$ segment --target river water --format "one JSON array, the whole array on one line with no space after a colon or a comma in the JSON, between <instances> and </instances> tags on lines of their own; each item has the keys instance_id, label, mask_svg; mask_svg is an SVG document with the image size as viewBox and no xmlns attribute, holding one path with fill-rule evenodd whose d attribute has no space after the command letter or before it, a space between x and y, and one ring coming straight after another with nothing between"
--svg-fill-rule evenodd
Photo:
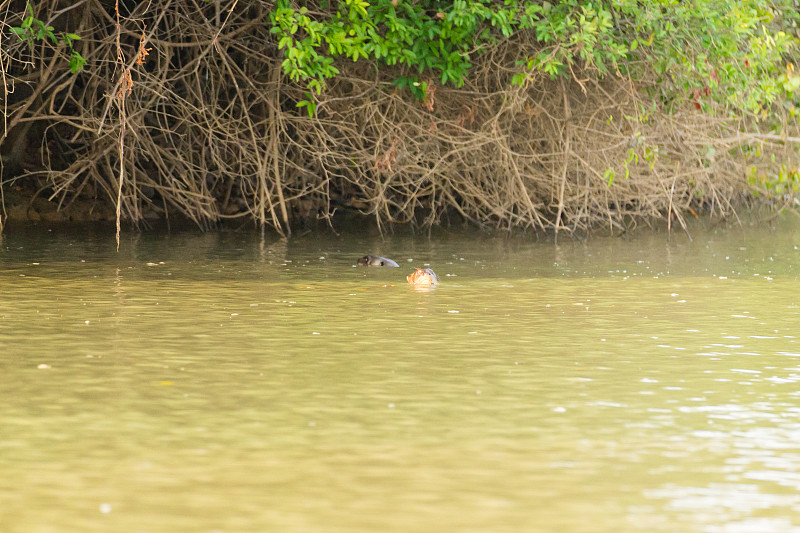
<instances>
[{"instance_id":1,"label":"river water","mask_svg":"<svg viewBox=\"0 0 800 533\"><path fill-rule=\"evenodd\" d=\"M353 532L601 532L644 531L761 532L800 531L800 343L799 226L787 218L775 227L692 228L692 242L683 233L643 232L628 238L559 239L505 238L456 233L427 237L307 236L285 241L250 233L126 234L117 253L111 231L7 229L0 244L0 531L11 533L66 532ZM421 265L433 267L443 282L434 290L414 290L405 283L405 275ZM357 268L355 258L375 252L399 261L401 268Z\"/></svg>"}]
</instances>

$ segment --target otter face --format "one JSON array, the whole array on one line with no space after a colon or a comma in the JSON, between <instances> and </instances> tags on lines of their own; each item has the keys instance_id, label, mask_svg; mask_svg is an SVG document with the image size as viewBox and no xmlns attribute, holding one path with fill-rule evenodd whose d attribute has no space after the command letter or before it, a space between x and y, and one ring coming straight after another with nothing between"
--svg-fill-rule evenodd
<instances>
[{"instance_id":1,"label":"otter face","mask_svg":"<svg viewBox=\"0 0 800 533\"><path fill-rule=\"evenodd\" d=\"M429 286L438 285L439 279L432 269L424 269L420 268L413 273L407 276L408 283L414 285Z\"/></svg>"}]
</instances>

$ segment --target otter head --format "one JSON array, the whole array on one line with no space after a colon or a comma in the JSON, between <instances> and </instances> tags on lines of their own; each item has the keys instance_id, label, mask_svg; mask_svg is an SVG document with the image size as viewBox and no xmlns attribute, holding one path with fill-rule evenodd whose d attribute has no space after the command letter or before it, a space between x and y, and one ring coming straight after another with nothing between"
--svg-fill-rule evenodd
<instances>
[{"instance_id":1,"label":"otter head","mask_svg":"<svg viewBox=\"0 0 800 533\"><path fill-rule=\"evenodd\" d=\"M432 269L424 269L420 268L413 273L407 276L407 280L409 284L430 286L437 285L439 281L439 279Z\"/></svg>"}]
</instances>

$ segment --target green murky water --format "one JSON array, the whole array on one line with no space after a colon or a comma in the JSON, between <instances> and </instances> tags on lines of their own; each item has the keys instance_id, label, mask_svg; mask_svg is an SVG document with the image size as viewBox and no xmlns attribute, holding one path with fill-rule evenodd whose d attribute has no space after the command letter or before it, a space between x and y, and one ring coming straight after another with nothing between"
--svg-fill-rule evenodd
<instances>
[{"instance_id":1,"label":"green murky water","mask_svg":"<svg viewBox=\"0 0 800 533\"><path fill-rule=\"evenodd\" d=\"M693 230L694 243L681 234L650 233L629 239L553 242L463 235L420 238L336 237L279 242L247 234L128 235L117 255L111 234L8 230L0 244L0 523L2 532L350 531L577 532L663 531L746 532L800 531L800 287L798 276L800 233L786 222L778 229ZM405 274L429 263L443 280L435 290L417 292L405 284ZM399 261L400 269L356 269L356 257L377 252Z\"/></svg>"}]
</instances>

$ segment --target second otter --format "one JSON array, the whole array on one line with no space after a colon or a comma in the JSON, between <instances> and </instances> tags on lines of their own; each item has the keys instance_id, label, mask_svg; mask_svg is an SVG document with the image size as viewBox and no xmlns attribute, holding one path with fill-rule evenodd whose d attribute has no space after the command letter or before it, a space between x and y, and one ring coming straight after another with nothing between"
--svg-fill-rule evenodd
<instances>
[{"instance_id":1,"label":"second otter","mask_svg":"<svg viewBox=\"0 0 800 533\"><path fill-rule=\"evenodd\" d=\"M357 265L362 266L387 267L399 267L398 263L390 259L384 257L372 255L367 255L362 257L357 260Z\"/></svg>"}]
</instances>

